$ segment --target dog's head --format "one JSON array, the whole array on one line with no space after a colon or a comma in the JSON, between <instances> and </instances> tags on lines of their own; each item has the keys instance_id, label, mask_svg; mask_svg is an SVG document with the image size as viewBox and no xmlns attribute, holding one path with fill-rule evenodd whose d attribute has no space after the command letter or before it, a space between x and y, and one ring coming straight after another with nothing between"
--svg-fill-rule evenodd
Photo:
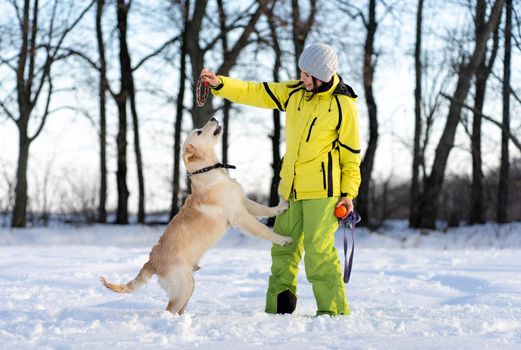
<instances>
[{"instance_id":1,"label":"dog's head","mask_svg":"<svg viewBox=\"0 0 521 350\"><path fill-rule=\"evenodd\" d=\"M222 127L216 119L212 117L201 129L195 129L189 133L183 145L183 160L187 171L192 172L203 167L213 165L218 162L218 160L213 147L219 142L222 136Z\"/></svg>"}]
</instances>

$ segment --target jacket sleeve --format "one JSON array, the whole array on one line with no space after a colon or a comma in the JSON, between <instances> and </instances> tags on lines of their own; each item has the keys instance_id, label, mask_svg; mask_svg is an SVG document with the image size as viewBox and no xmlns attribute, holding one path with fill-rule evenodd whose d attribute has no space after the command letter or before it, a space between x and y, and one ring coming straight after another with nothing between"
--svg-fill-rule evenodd
<instances>
[{"instance_id":1,"label":"jacket sleeve","mask_svg":"<svg viewBox=\"0 0 521 350\"><path fill-rule=\"evenodd\" d=\"M361 181L360 167L361 159L361 155L359 134L358 115L356 104L354 99L346 98L347 103L342 103L342 108L346 110L342 112L342 119L339 130L339 141L341 174L341 195L353 199L358 195L358 191Z\"/></svg>"},{"instance_id":2,"label":"jacket sleeve","mask_svg":"<svg viewBox=\"0 0 521 350\"><path fill-rule=\"evenodd\" d=\"M225 98L233 102L262 108L273 109L277 109L281 111L285 111L285 102L288 98L291 84L297 83L297 81L291 81L279 83L269 82L247 82L223 76L218 76L219 80L219 84L215 87L211 89L214 95Z\"/></svg>"}]
</instances>

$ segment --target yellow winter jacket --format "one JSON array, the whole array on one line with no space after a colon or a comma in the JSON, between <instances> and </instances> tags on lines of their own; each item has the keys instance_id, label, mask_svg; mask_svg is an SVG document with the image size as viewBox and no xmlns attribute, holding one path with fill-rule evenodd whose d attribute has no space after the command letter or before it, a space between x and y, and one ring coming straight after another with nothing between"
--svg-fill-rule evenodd
<instances>
[{"instance_id":1,"label":"yellow winter jacket","mask_svg":"<svg viewBox=\"0 0 521 350\"><path fill-rule=\"evenodd\" d=\"M270 82L246 82L218 75L219 84L211 90L213 94L230 100L237 103L264 108L275 109L286 112L286 150L281 167L279 191L280 195L287 200L293 192L295 200L344 196L351 198L356 198L361 180L360 171L360 149L358 120L356 104L356 95L351 87L343 83L340 77L335 74L333 84L329 90L318 93L310 100L311 92L306 91L302 83L296 80L278 83Z\"/></svg>"}]
</instances>

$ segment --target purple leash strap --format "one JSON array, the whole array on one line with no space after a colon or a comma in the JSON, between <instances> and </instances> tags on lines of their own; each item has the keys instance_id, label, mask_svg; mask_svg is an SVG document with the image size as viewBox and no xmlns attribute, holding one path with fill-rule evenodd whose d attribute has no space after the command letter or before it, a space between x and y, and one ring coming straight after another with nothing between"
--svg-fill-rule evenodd
<instances>
[{"instance_id":1,"label":"purple leash strap","mask_svg":"<svg viewBox=\"0 0 521 350\"><path fill-rule=\"evenodd\" d=\"M354 234L356 223L360 222L361 218L360 215L352 211L345 219L340 219L340 224L344 224L344 235L343 239L344 255L345 260L344 261L344 267L343 280L346 285L349 281L352 269L353 260L354 252ZM350 228L352 240L352 245L350 255L348 260L347 254L348 246L348 236L347 230L348 226Z\"/></svg>"}]
</instances>

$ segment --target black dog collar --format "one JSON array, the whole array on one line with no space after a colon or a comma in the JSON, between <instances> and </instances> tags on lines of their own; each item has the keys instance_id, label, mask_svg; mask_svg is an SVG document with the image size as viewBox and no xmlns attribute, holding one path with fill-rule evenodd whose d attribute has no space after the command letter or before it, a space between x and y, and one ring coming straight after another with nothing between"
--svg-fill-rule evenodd
<instances>
[{"instance_id":1,"label":"black dog collar","mask_svg":"<svg viewBox=\"0 0 521 350\"><path fill-rule=\"evenodd\" d=\"M232 169L236 169L236 166L227 164L217 163L215 165L203 168L188 174L190 176L199 174L203 173L216 169L221 168Z\"/></svg>"}]
</instances>

